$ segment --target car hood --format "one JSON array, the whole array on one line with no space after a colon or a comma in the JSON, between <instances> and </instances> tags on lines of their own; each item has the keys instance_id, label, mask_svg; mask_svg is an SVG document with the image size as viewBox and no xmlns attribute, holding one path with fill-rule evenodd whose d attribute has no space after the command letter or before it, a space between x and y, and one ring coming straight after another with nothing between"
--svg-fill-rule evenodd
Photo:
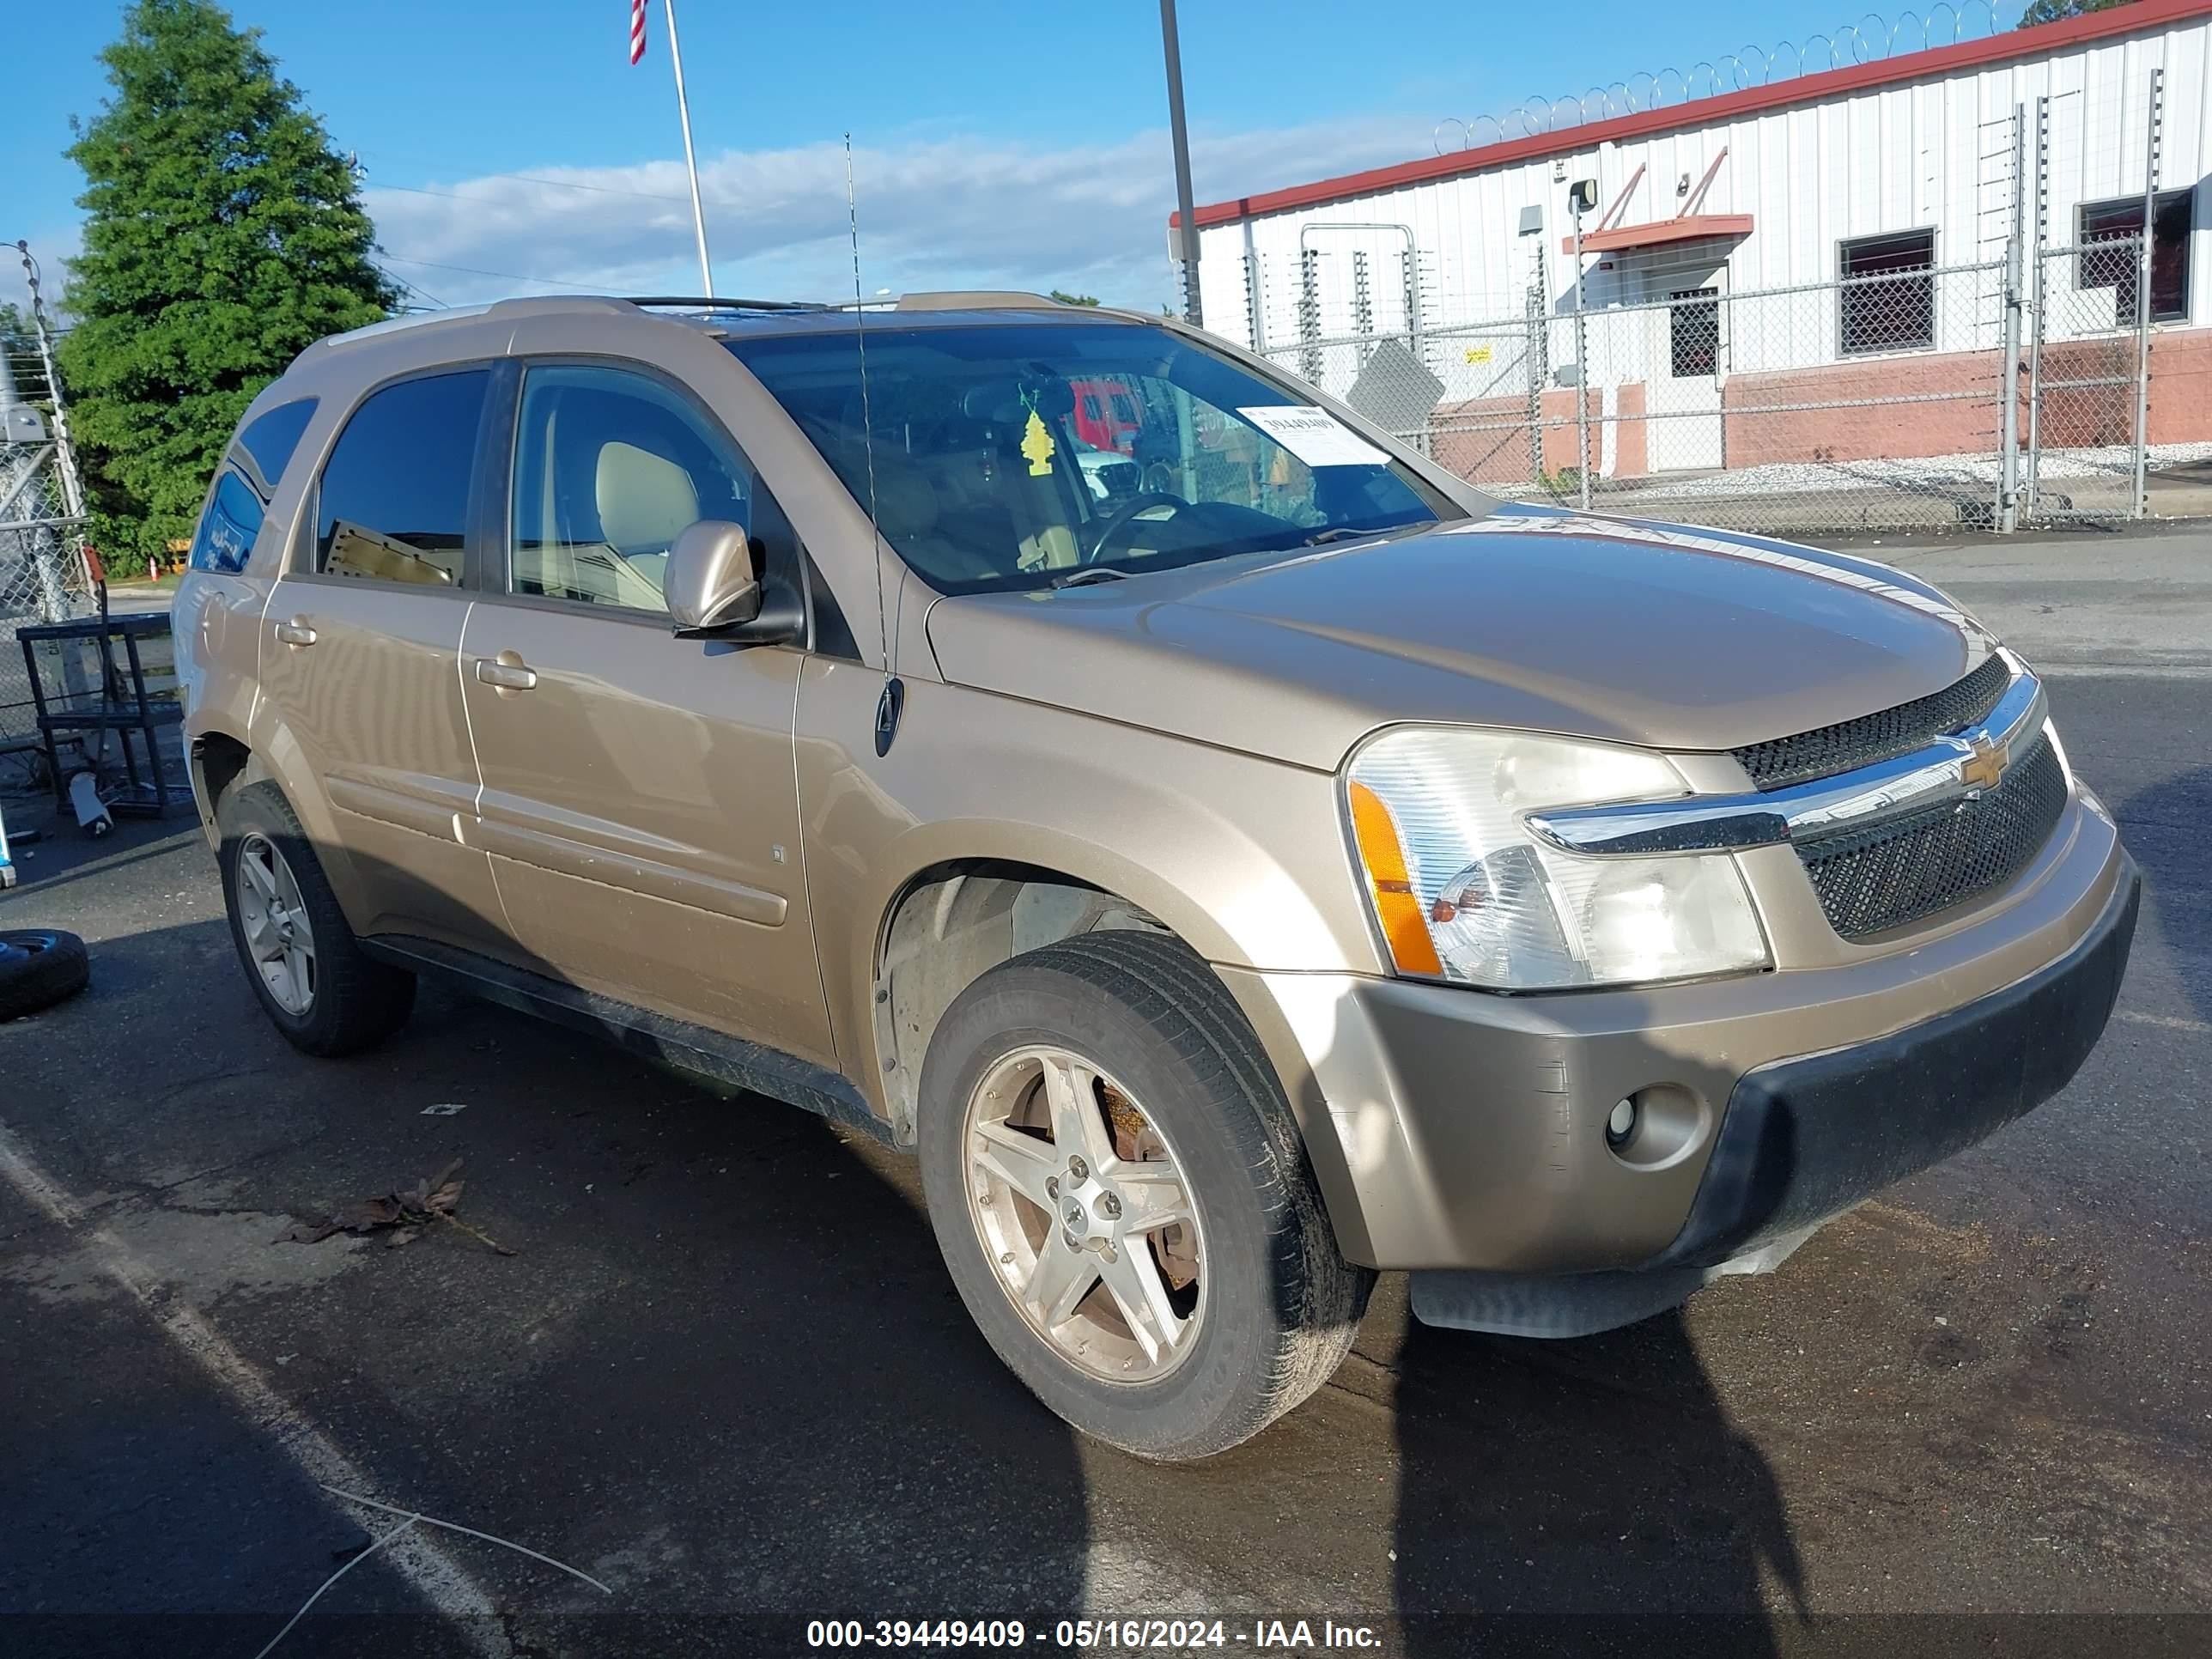
<instances>
[{"instance_id":1,"label":"car hood","mask_svg":"<svg viewBox=\"0 0 2212 1659\"><path fill-rule=\"evenodd\" d=\"M927 631L947 680L1315 768L1333 769L1367 732L1395 720L1442 721L1553 732L1679 750L1729 749L1869 714L1947 688L1995 649L1993 639L1935 588L1871 561L1724 532L1527 508L1391 539L1208 565L1056 591L940 599L930 611Z\"/></svg>"}]
</instances>

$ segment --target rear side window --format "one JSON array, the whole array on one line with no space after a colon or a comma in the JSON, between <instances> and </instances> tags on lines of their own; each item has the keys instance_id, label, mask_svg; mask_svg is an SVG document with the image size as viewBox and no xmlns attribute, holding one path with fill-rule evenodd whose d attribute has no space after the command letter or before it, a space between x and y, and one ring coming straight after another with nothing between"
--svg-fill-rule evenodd
<instances>
[{"instance_id":1,"label":"rear side window","mask_svg":"<svg viewBox=\"0 0 2212 1659\"><path fill-rule=\"evenodd\" d=\"M264 518L265 511L319 400L308 397L270 410L245 426L231 446L197 529L190 554L194 569L228 573L243 570Z\"/></svg>"},{"instance_id":2,"label":"rear side window","mask_svg":"<svg viewBox=\"0 0 2212 1659\"><path fill-rule=\"evenodd\" d=\"M402 381L374 392L350 417L325 465L319 494L315 569L333 575L429 586L459 586L476 439L489 382L489 370L472 369Z\"/></svg>"},{"instance_id":3,"label":"rear side window","mask_svg":"<svg viewBox=\"0 0 2212 1659\"><path fill-rule=\"evenodd\" d=\"M240 432L236 443L248 453L269 495L273 495L319 400L309 397L281 405L256 418Z\"/></svg>"},{"instance_id":4,"label":"rear side window","mask_svg":"<svg viewBox=\"0 0 2212 1659\"><path fill-rule=\"evenodd\" d=\"M226 465L217 480L198 528L191 548L191 564L193 569L234 574L245 568L264 516L264 505L259 495L233 465Z\"/></svg>"}]
</instances>

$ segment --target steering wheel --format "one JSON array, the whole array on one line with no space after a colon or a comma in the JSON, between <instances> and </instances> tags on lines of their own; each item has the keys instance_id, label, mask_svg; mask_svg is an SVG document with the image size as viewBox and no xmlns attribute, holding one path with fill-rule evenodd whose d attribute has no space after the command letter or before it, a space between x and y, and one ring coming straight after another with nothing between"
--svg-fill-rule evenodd
<instances>
[{"instance_id":1,"label":"steering wheel","mask_svg":"<svg viewBox=\"0 0 2212 1659\"><path fill-rule=\"evenodd\" d=\"M1166 492L1143 490L1103 520L1081 562L1096 562L1113 539L1128 528L1142 514L1164 507L1169 508L1169 516L1194 505L1182 497Z\"/></svg>"}]
</instances>

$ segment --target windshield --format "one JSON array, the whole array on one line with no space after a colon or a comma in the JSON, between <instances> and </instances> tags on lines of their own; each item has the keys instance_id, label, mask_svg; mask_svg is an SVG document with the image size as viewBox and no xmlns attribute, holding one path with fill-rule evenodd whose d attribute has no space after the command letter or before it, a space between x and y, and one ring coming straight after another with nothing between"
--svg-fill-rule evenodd
<instances>
[{"instance_id":1,"label":"windshield","mask_svg":"<svg viewBox=\"0 0 2212 1659\"><path fill-rule=\"evenodd\" d=\"M1018 590L1151 570L1466 516L1442 495L1306 398L1165 329L1130 323L907 326L868 324L865 341L872 459L865 441L858 333L787 335L730 342L730 348L784 406L864 507L872 498L884 538L936 588L951 593Z\"/></svg>"}]
</instances>

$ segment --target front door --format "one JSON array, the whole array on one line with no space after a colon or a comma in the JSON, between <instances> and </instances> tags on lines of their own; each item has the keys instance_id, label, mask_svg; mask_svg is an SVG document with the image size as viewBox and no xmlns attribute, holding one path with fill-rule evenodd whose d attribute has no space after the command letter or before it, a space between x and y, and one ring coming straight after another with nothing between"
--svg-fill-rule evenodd
<instances>
[{"instance_id":1,"label":"front door","mask_svg":"<svg viewBox=\"0 0 2212 1659\"><path fill-rule=\"evenodd\" d=\"M473 464L490 372L471 368L400 380L373 393L347 421L309 496L314 537L275 586L264 613L260 659L266 745L292 743L319 782L338 833L337 855L353 866L370 912L351 919L359 932L412 933L477 950L500 949L505 924L486 856L465 835L479 783L455 666L471 603L463 557Z\"/></svg>"},{"instance_id":2,"label":"front door","mask_svg":"<svg viewBox=\"0 0 2212 1659\"><path fill-rule=\"evenodd\" d=\"M595 364L526 367L518 405L505 593L486 594L467 619L459 678L483 774L479 830L517 938L544 972L605 996L703 1024L834 1066L836 1059L813 945L800 853L793 730L802 650L780 646L746 647L672 637L662 595L664 566L677 532L701 518L754 525L755 491L751 471L729 436L678 389L643 373Z\"/></svg>"},{"instance_id":3,"label":"front door","mask_svg":"<svg viewBox=\"0 0 2212 1659\"><path fill-rule=\"evenodd\" d=\"M1649 453L1650 468L1654 472L1718 469L1724 465L1722 389L1725 356L1723 331L1725 267L1698 286L1668 283L1650 296L1666 304L1648 313L1652 320Z\"/></svg>"}]
</instances>

